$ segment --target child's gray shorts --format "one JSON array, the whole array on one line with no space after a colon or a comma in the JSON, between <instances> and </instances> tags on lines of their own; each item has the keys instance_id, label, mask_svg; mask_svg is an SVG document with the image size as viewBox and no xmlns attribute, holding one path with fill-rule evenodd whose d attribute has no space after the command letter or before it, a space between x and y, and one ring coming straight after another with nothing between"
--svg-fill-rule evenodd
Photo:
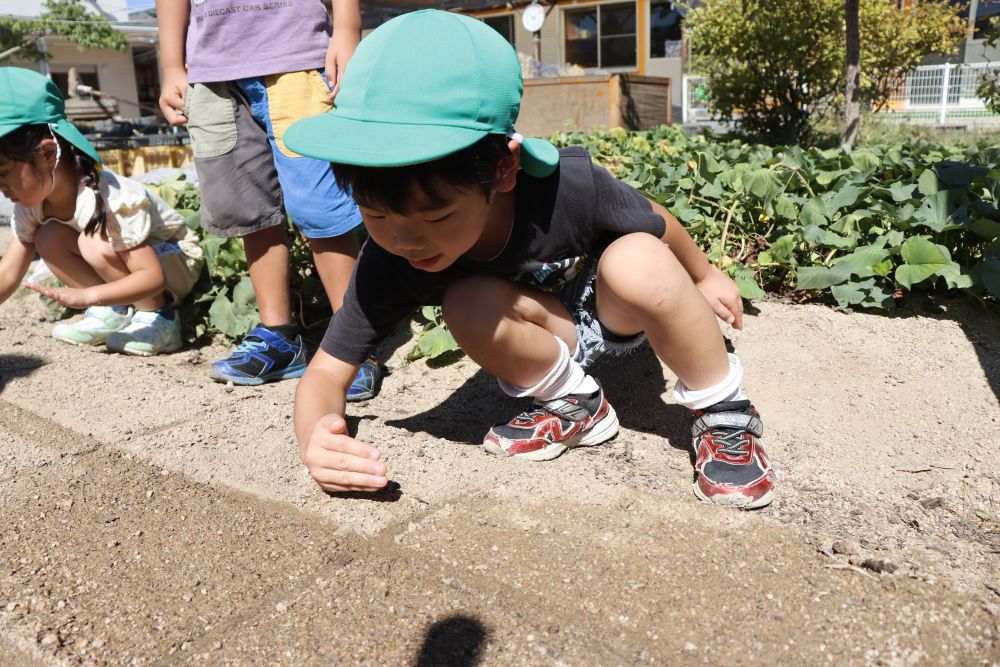
<instances>
[{"instance_id":1,"label":"child's gray shorts","mask_svg":"<svg viewBox=\"0 0 1000 667\"><path fill-rule=\"evenodd\" d=\"M645 333L641 332L631 336L621 336L610 331L599 321L596 310L596 286L597 270L600 252L584 261L584 265L578 274L554 293L568 310L574 320L578 344L574 359L580 363L583 368L588 369L600 358L606 355L620 356L629 353L639 347L646 339Z\"/></svg>"}]
</instances>

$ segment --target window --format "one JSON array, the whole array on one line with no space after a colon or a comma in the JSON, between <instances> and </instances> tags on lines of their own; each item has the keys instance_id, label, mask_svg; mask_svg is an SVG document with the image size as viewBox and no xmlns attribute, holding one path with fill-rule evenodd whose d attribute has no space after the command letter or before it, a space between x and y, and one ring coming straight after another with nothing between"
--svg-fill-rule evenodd
<instances>
[{"instance_id":1,"label":"window","mask_svg":"<svg viewBox=\"0 0 1000 667\"><path fill-rule=\"evenodd\" d=\"M978 5L973 39L985 39L991 36L993 30L992 23L1000 14L1000 2L987 0L980 0Z\"/></svg>"},{"instance_id":2,"label":"window","mask_svg":"<svg viewBox=\"0 0 1000 667\"><path fill-rule=\"evenodd\" d=\"M650 58L680 57L680 48L682 37L682 28L683 16L674 2L666 0L652 0L650 8Z\"/></svg>"},{"instance_id":3,"label":"window","mask_svg":"<svg viewBox=\"0 0 1000 667\"><path fill-rule=\"evenodd\" d=\"M613 68L634 67L636 63L636 3L624 3L600 5L586 8L566 10L564 14L565 30L565 59L568 64L574 64L586 68Z\"/></svg>"},{"instance_id":4,"label":"window","mask_svg":"<svg viewBox=\"0 0 1000 667\"><path fill-rule=\"evenodd\" d=\"M506 15L487 17L483 19L486 24L491 27L503 36L509 43L514 44L514 30L513 15Z\"/></svg>"},{"instance_id":5,"label":"window","mask_svg":"<svg viewBox=\"0 0 1000 667\"><path fill-rule=\"evenodd\" d=\"M77 76L79 84L85 85L98 90L100 89L96 67L90 66L77 67ZM70 97L69 90L68 72L58 72L50 71L50 76L52 80L57 86L64 98Z\"/></svg>"}]
</instances>

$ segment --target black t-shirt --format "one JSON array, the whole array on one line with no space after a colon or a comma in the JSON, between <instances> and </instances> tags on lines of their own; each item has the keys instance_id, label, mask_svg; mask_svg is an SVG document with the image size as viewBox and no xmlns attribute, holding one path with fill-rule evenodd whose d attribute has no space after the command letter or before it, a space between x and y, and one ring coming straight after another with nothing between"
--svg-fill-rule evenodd
<instances>
[{"instance_id":1,"label":"black t-shirt","mask_svg":"<svg viewBox=\"0 0 1000 667\"><path fill-rule=\"evenodd\" d=\"M547 178L534 178L520 171L515 189L515 218L506 248L489 261L477 261L463 257L443 271L431 273L414 268L406 259L393 255L369 239L362 248L340 310L334 316L320 346L327 353L349 363L361 363L396 326L422 305L440 305L447 286L469 275L498 275L532 288L551 291L572 278L582 260L617 237L627 233L646 232L663 238L666 223L639 192L611 176L605 169L594 164L584 148L561 148L559 168Z\"/></svg>"}]
</instances>

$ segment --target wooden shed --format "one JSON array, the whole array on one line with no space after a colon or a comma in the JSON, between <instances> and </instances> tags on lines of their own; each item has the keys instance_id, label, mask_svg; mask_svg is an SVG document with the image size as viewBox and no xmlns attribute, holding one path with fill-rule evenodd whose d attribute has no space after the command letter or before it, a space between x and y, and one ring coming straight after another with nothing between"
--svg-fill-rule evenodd
<instances>
[{"instance_id":1,"label":"wooden shed","mask_svg":"<svg viewBox=\"0 0 1000 667\"><path fill-rule=\"evenodd\" d=\"M672 122L671 79L622 73L580 76L525 79L524 92L517 128L521 134L533 136L546 136L561 130L577 130L588 132L600 128L622 127L633 130L648 129L655 126Z\"/></svg>"}]
</instances>

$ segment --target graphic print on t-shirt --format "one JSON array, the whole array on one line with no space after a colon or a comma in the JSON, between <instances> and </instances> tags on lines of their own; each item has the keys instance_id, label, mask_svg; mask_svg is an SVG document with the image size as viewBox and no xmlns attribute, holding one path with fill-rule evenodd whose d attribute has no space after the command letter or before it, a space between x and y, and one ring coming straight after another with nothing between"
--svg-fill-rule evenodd
<instances>
[{"instance_id":1,"label":"graphic print on t-shirt","mask_svg":"<svg viewBox=\"0 0 1000 667\"><path fill-rule=\"evenodd\" d=\"M551 291L570 281L578 275L585 263L587 255L583 255L542 261L541 266L533 271L519 274L513 278L514 282L528 285L546 291Z\"/></svg>"},{"instance_id":2,"label":"graphic print on t-shirt","mask_svg":"<svg viewBox=\"0 0 1000 667\"><path fill-rule=\"evenodd\" d=\"M193 12L193 18L200 27L207 19L222 20L229 16L240 14L244 15L290 9L295 7L295 0L275 0L268 2L235 2L228 6L207 8L202 6L206 4L207 0L192 0Z\"/></svg>"}]
</instances>

